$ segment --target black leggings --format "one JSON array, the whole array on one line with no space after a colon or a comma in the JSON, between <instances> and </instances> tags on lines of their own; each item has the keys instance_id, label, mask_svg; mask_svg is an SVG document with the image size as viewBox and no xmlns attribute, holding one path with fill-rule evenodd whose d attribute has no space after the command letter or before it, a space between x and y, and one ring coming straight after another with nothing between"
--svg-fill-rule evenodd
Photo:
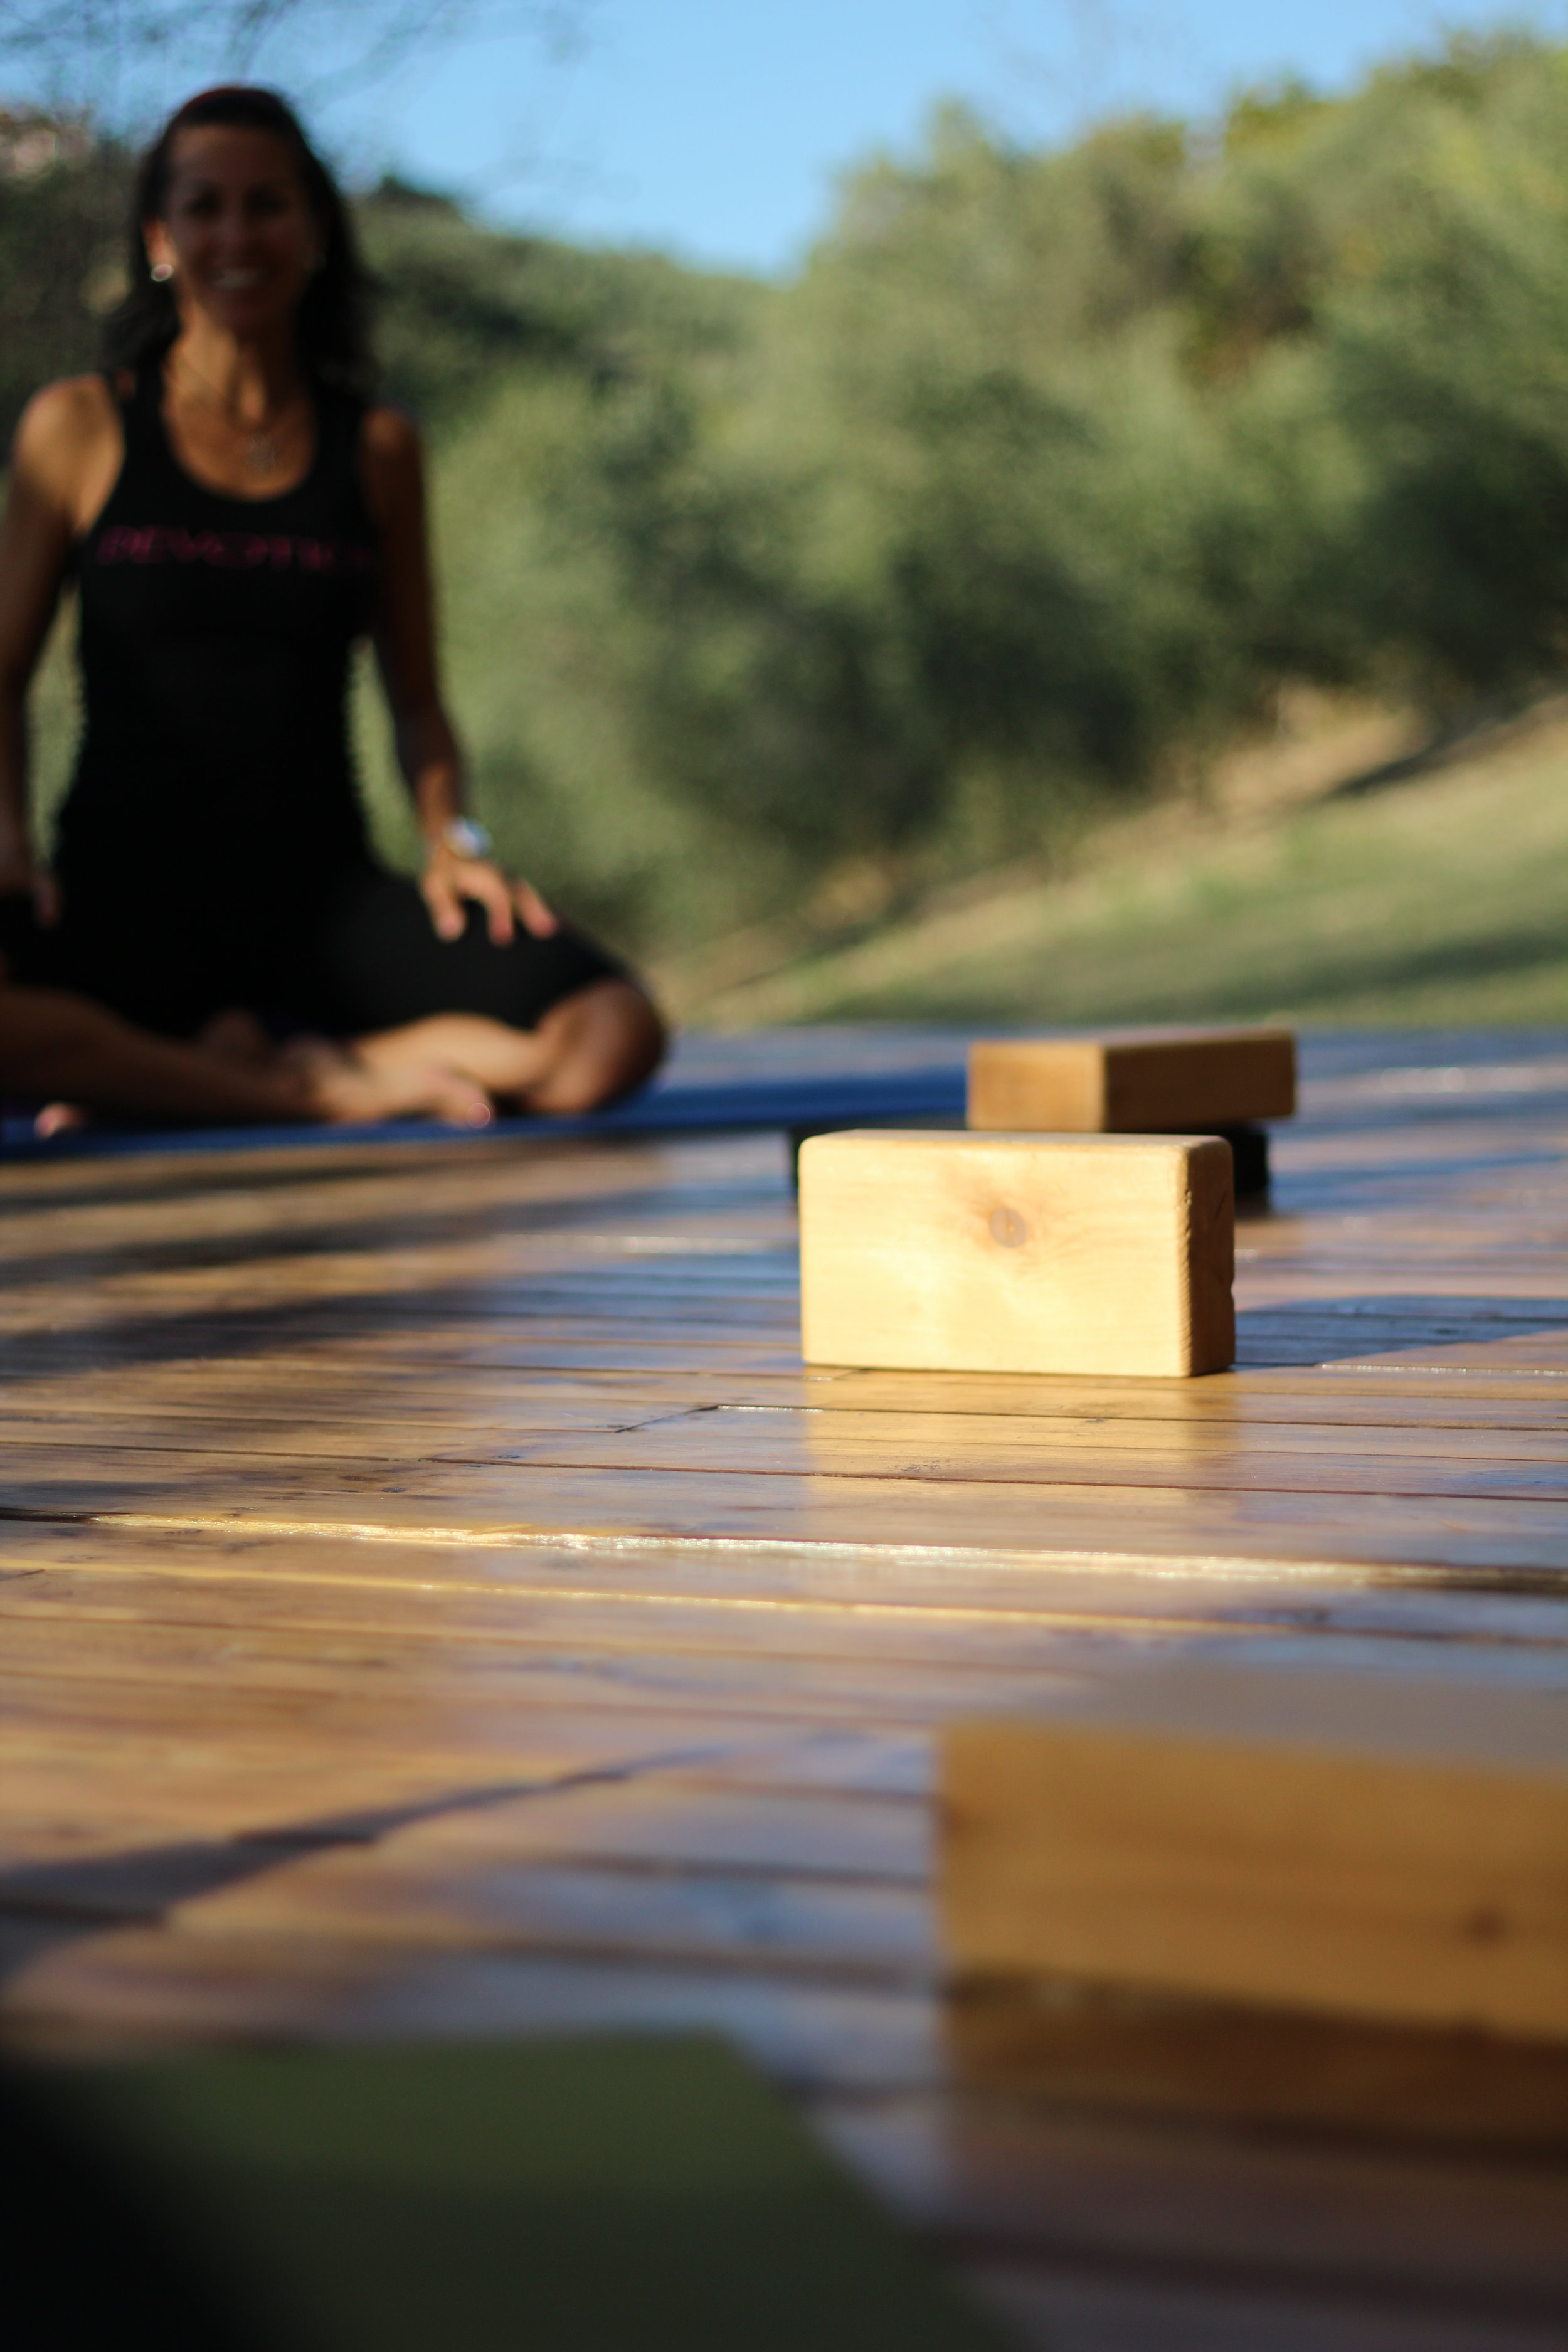
<instances>
[{"instance_id":1,"label":"black leggings","mask_svg":"<svg viewBox=\"0 0 1568 2352\"><path fill-rule=\"evenodd\" d=\"M309 1029L337 1036L368 1034L447 1012L485 1015L513 1028L531 1030L555 1003L601 980L630 978L626 968L584 932L566 923L551 938L538 939L518 924L510 944L491 944L483 910L470 903L465 932L453 942L439 940L416 884L376 866L350 871L307 905L283 898L205 900L191 889L153 891L132 885L110 892L64 877L64 914L59 927L41 929L26 898L0 898L0 952L14 981L75 990L143 1027L172 1036L191 1037L218 1011L244 1007L280 1034Z\"/></svg>"}]
</instances>

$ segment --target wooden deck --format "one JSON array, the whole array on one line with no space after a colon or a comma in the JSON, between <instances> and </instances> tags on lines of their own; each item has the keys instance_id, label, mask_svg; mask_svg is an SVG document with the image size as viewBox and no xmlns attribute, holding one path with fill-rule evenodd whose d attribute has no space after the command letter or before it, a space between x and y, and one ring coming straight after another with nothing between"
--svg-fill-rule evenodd
<instances>
[{"instance_id":1,"label":"wooden deck","mask_svg":"<svg viewBox=\"0 0 1568 2352\"><path fill-rule=\"evenodd\" d=\"M931 1908L933 1732L951 1716L1027 1706L1054 1683L1176 1654L1283 1658L1400 1679L1563 1685L1568 1654L1568 1034L1310 1041L1302 1118L1277 1138L1275 1207L1238 1229L1239 1369L1192 1384L802 1371L793 1209L782 1139L395 1145L0 1168L6 1470L0 1535L0 2023L14 2040L74 2046L174 2036L488 2034L621 2023L714 2027L754 2056L849 2162L1010 2315L1019 2342L1065 2352L1532 2352L1568 2342L1568 2176L1550 2164L1384 2144L1161 2126L1039 2099L968 2074L944 2010ZM747 1046L798 1066L843 1045L800 1037Z\"/></svg>"}]
</instances>

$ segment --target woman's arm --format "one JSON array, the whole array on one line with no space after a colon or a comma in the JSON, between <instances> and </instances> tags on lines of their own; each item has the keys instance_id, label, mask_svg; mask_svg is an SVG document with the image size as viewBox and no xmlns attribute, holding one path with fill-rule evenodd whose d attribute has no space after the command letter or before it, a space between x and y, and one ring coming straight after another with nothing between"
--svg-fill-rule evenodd
<instances>
[{"instance_id":1,"label":"woman's arm","mask_svg":"<svg viewBox=\"0 0 1568 2352\"><path fill-rule=\"evenodd\" d=\"M539 937L557 929L556 919L529 884L508 880L489 859L462 855L445 836L464 808L462 756L440 695L437 663L422 450L414 425L394 409L378 406L366 418L363 451L367 492L382 532L382 588L374 638L381 675L393 719L398 759L415 803L426 844L426 864L420 885L438 935L452 940L464 929L463 900L473 899L486 909L491 939L500 945L511 937L515 915Z\"/></svg>"},{"instance_id":2,"label":"woman's arm","mask_svg":"<svg viewBox=\"0 0 1568 2352\"><path fill-rule=\"evenodd\" d=\"M56 913L52 885L37 864L31 832L26 700L28 688L55 614L72 541L81 519L84 499L97 485L113 451L104 446L119 430L100 380L82 378L50 385L34 398L22 416L14 443L8 498L0 530L0 892L34 891L45 921Z\"/></svg>"}]
</instances>

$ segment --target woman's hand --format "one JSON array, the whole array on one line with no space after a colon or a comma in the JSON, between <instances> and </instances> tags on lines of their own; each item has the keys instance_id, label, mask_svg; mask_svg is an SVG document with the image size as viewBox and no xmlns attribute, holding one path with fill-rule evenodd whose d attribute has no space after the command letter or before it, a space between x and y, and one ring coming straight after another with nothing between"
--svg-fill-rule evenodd
<instances>
[{"instance_id":1,"label":"woman's hand","mask_svg":"<svg viewBox=\"0 0 1568 2352\"><path fill-rule=\"evenodd\" d=\"M559 921L542 898L526 881L510 879L489 858L465 855L439 837L429 847L419 886L438 938L455 941L466 929L465 901L477 902L486 912L489 939L498 946L510 942L518 919L531 935L545 939L559 930Z\"/></svg>"}]
</instances>

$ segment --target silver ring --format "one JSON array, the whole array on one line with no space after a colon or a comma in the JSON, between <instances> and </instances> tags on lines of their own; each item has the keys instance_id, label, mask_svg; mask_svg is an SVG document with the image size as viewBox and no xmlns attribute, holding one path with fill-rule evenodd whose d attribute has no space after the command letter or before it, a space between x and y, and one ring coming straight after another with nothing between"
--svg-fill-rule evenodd
<instances>
[{"instance_id":1,"label":"silver ring","mask_svg":"<svg viewBox=\"0 0 1568 2352\"><path fill-rule=\"evenodd\" d=\"M459 856L479 859L489 858L493 846L492 836L485 826L466 816L458 816L444 825L440 837L441 843Z\"/></svg>"}]
</instances>

